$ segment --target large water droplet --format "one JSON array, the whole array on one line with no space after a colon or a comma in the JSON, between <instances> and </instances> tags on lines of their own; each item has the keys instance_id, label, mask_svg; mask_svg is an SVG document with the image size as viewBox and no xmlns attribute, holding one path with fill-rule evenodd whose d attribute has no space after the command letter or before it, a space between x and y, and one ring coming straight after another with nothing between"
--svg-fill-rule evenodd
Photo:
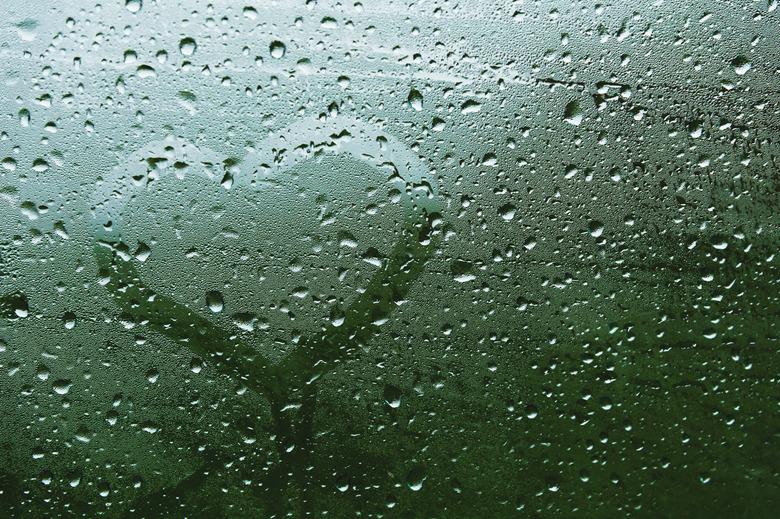
<instances>
[{"instance_id":1,"label":"large water droplet","mask_svg":"<svg viewBox=\"0 0 780 519\"><path fill-rule=\"evenodd\" d=\"M423 109L423 105L424 101L423 97L421 93L415 89L412 89L409 94L407 102L410 107L414 110L419 112Z\"/></svg>"},{"instance_id":2,"label":"large water droplet","mask_svg":"<svg viewBox=\"0 0 780 519\"><path fill-rule=\"evenodd\" d=\"M478 102L472 100L468 100L461 105L461 113L465 114L469 114L476 113L481 111L481 104Z\"/></svg>"},{"instance_id":3,"label":"large water droplet","mask_svg":"<svg viewBox=\"0 0 780 519\"><path fill-rule=\"evenodd\" d=\"M601 236L604 230L604 226L602 222L596 220L592 220L589 224L589 231L592 236L597 238Z\"/></svg>"},{"instance_id":4,"label":"large water droplet","mask_svg":"<svg viewBox=\"0 0 780 519\"><path fill-rule=\"evenodd\" d=\"M142 0L126 0L125 5L126 9L132 13L136 13L139 12L142 7Z\"/></svg>"},{"instance_id":5,"label":"large water droplet","mask_svg":"<svg viewBox=\"0 0 780 519\"><path fill-rule=\"evenodd\" d=\"M741 76L746 74L751 68L751 64L747 57L740 55L733 59L731 64L736 74Z\"/></svg>"},{"instance_id":6,"label":"large water droplet","mask_svg":"<svg viewBox=\"0 0 780 519\"><path fill-rule=\"evenodd\" d=\"M498 210L499 215L506 221L510 221L514 218L516 211L516 207L513 203L508 203L501 206Z\"/></svg>"},{"instance_id":7,"label":"large water droplet","mask_svg":"<svg viewBox=\"0 0 780 519\"><path fill-rule=\"evenodd\" d=\"M564 110L564 121L575 126L579 126L583 119L584 115L582 110L578 101L570 101L566 106Z\"/></svg>"},{"instance_id":8,"label":"large water droplet","mask_svg":"<svg viewBox=\"0 0 780 519\"><path fill-rule=\"evenodd\" d=\"M181 40L179 44L179 49L182 55L187 56L192 56L195 52L197 50L197 46L196 41L192 38L188 37Z\"/></svg>"},{"instance_id":9,"label":"large water droplet","mask_svg":"<svg viewBox=\"0 0 780 519\"><path fill-rule=\"evenodd\" d=\"M422 489L424 482L427 477L426 473L425 468L420 465L417 465L411 469L407 475L407 485L409 489L416 492Z\"/></svg>"},{"instance_id":10,"label":"large water droplet","mask_svg":"<svg viewBox=\"0 0 780 519\"><path fill-rule=\"evenodd\" d=\"M210 291L206 293L206 303L209 309L214 313L220 313L224 308L224 300L222 294L218 291Z\"/></svg>"},{"instance_id":11,"label":"large water droplet","mask_svg":"<svg viewBox=\"0 0 780 519\"><path fill-rule=\"evenodd\" d=\"M286 48L285 44L280 41L276 40L271 43L269 49L272 58L278 59L282 58L286 53Z\"/></svg>"}]
</instances>

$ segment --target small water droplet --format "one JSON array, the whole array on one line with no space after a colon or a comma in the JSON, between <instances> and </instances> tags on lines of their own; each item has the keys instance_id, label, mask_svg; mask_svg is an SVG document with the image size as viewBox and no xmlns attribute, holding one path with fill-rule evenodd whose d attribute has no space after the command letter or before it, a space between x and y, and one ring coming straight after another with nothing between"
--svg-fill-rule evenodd
<instances>
[{"instance_id":1,"label":"small water droplet","mask_svg":"<svg viewBox=\"0 0 780 519\"><path fill-rule=\"evenodd\" d=\"M66 312L63 316L63 321L65 328L69 330L74 328L76 324L76 315L72 312L68 311L70 312Z\"/></svg>"},{"instance_id":2,"label":"small water droplet","mask_svg":"<svg viewBox=\"0 0 780 519\"><path fill-rule=\"evenodd\" d=\"M201 359L197 358L193 358L191 361L190 365L190 369L193 373L197 374L201 372L203 367L203 363Z\"/></svg>"},{"instance_id":3,"label":"small water droplet","mask_svg":"<svg viewBox=\"0 0 780 519\"><path fill-rule=\"evenodd\" d=\"M148 382L153 384L156 383L159 378L159 371L153 368L148 371L147 370L146 377L148 381Z\"/></svg>"}]
</instances>

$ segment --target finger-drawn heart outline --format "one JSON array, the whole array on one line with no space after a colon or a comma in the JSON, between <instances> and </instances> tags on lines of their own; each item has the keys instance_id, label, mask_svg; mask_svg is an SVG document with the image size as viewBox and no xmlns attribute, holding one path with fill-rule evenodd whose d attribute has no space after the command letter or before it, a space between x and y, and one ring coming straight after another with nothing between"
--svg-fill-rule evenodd
<instances>
[{"instance_id":1,"label":"finger-drawn heart outline","mask_svg":"<svg viewBox=\"0 0 780 519\"><path fill-rule=\"evenodd\" d=\"M300 491L307 487L308 471L289 469L303 466L311 442L316 391L314 382L322 375L347 358L374 334L371 313L391 314L396 301L404 297L434 250L432 240L441 204L435 193L435 183L420 159L400 141L377 128L352 117L339 116L335 118L299 121L265 140L259 147L259 156L252 159L261 165L252 175L239 175L225 180L241 185L270 179L321 153L347 154L378 167L390 166L393 172L390 181L398 182L406 215L406 227L403 238L395 245L383 269L376 273L364 291L347 309L342 326L329 329L317 337L306 338L280 363L272 365L258 358L256 350L169 297L154 294L141 284L121 239L121 213L129 198L128 190L144 190L144 181L132 182L125 170L116 167L110 178L98 186L96 193L95 214L96 259L100 268L113 270L113 276L107 286L112 296L125 315L186 346L197 355L208 358L216 351L226 353L217 368L232 377L237 378L267 398L270 404L280 458L279 466L293 471ZM195 473L181 482L176 487L202 484ZM291 400L299 402L296 415L289 414ZM220 464L223 457L217 455L213 463ZM125 261L115 261L117 254ZM138 153L147 158L142 148ZM285 479L280 471L278 479Z\"/></svg>"}]
</instances>

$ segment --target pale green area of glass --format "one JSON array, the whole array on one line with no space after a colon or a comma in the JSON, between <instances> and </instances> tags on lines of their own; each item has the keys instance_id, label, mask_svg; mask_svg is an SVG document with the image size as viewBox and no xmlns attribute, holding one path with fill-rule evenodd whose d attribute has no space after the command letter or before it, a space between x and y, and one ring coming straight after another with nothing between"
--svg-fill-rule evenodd
<instances>
[{"instance_id":1,"label":"pale green area of glass","mask_svg":"<svg viewBox=\"0 0 780 519\"><path fill-rule=\"evenodd\" d=\"M6 0L0 8L0 515L12 517L772 517L780 502L778 283L780 63L777 0L590 2L480 0L471 2L335 0L25 2Z\"/></svg>"}]
</instances>

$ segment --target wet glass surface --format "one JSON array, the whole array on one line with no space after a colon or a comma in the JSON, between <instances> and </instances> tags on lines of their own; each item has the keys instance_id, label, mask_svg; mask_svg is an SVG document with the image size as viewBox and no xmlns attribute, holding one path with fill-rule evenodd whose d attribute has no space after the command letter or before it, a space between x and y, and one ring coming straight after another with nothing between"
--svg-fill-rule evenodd
<instances>
[{"instance_id":1,"label":"wet glass surface","mask_svg":"<svg viewBox=\"0 0 780 519\"><path fill-rule=\"evenodd\" d=\"M22 517L772 517L780 502L778 312L780 64L778 1L372 1L336 0L23 2L4 0L0 15L0 516Z\"/></svg>"}]
</instances>

